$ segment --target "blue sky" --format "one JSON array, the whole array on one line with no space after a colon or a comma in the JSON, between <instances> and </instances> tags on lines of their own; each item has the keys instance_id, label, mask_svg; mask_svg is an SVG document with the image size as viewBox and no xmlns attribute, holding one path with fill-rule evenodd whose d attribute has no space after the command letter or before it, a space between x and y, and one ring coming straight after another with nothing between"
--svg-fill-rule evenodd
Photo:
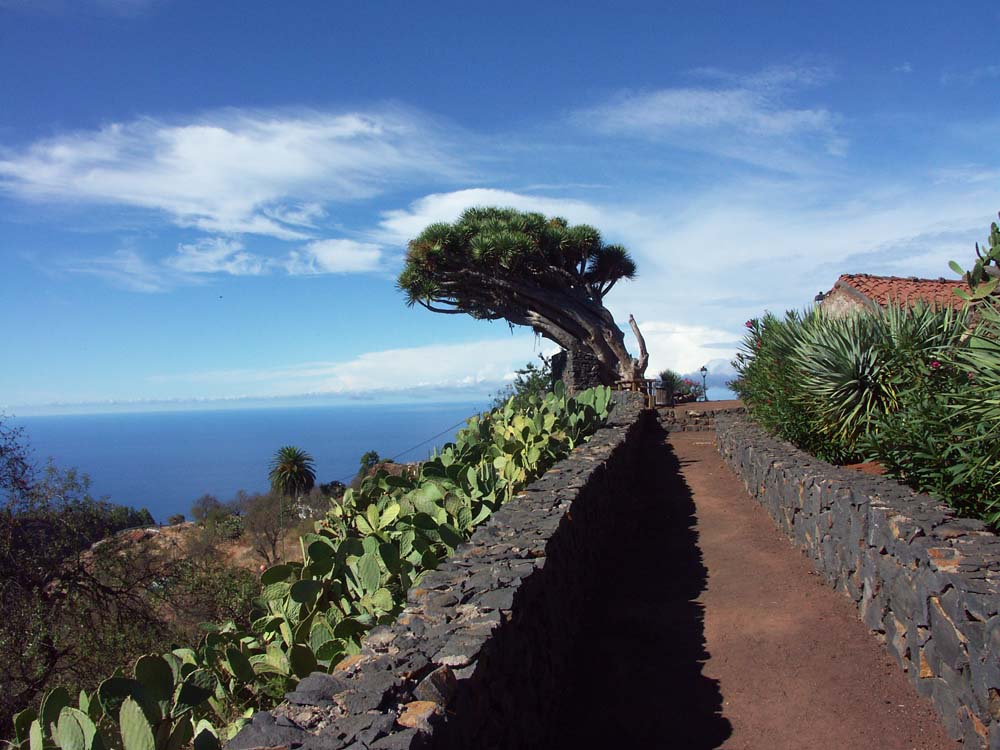
<instances>
[{"instance_id":1,"label":"blue sky","mask_svg":"<svg viewBox=\"0 0 1000 750\"><path fill-rule=\"evenodd\" d=\"M22 415L54 409L283 401L301 397L410 399L485 394L550 344L508 327L406 308L393 286L407 240L432 221L453 219L467 205L502 204L583 220L632 250L640 277L615 289L606 301L620 323L634 312L651 347L651 372L667 366L689 373L706 363L721 381L748 317L805 305L845 272L946 276L948 259L966 262L1000 208L1000 71L989 46L1000 19L996 2L626 3L331 3L200 3L177 0L0 0L0 292L8 313L0 388L0 408Z\"/></svg>"}]
</instances>

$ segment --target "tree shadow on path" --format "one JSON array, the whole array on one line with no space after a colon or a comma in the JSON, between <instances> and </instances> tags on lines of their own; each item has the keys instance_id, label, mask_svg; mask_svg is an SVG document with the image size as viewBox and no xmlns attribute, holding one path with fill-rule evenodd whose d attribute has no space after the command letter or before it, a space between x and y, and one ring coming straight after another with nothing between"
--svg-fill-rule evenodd
<instances>
[{"instance_id":1,"label":"tree shadow on path","mask_svg":"<svg viewBox=\"0 0 1000 750\"><path fill-rule=\"evenodd\" d=\"M599 578L594 581L581 638L574 648L574 668L567 679L559 710L553 717L553 729L566 748L621 747L706 749L719 747L731 734L731 725L722 715L722 698L717 682L701 674L706 659L703 606L695 600L705 590L707 576L698 542L695 509L690 490L680 474L680 462L666 441L667 433L655 423L646 434L642 463L644 476L637 477L632 498L620 508L615 528L608 530L605 560Z\"/></svg>"}]
</instances>

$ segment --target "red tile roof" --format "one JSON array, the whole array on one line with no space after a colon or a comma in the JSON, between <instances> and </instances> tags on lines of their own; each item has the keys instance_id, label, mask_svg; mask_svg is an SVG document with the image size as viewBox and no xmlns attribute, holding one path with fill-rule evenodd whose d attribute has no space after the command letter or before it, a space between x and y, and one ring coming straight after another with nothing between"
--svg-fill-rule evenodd
<instances>
[{"instance_id":1,"label":"red tile roof","mask_svg":"<svg viewBox=\"0 0 1000 750\"><path fill-rule=\"evenodd\" d=\"M954 293L955 289L966 288L964 282L957 280L908 278L887 276L877 276L866 274L842 274L833 288L846 286L881 306L885 306L892 302L900 304L912 304L917 301L938 306L960 307L964 302Z\"/></svg>"}]
</instances>

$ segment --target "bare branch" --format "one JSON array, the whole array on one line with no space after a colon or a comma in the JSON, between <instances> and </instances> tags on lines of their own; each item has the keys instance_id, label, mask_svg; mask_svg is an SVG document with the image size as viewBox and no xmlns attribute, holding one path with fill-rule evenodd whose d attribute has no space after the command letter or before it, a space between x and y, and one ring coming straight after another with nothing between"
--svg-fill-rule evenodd
<instances>
[{"instance_id":1,"label":"bare branch","mask_svg":"<svg viewBox=\"0 0 1000 750\"><path fill-rule=\"evenodd\" d=\"M644 338L632 314L629 314L629 323L638 344L640 354L636 364L636 370L637 374L640 378L644 375L648 365L648 354Z\"/></svg>"}]
</instances>

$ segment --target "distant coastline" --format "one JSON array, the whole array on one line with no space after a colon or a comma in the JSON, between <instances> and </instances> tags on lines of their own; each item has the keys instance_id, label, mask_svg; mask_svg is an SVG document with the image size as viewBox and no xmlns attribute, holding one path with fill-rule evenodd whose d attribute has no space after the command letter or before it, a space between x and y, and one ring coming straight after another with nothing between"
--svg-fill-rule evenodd
<instances>
[{"instance_id":1,"label":"distant coastline","mask_svg":"<svg viewBox=\"0 0 1000 750\"><path fill-rule=\"evenodd\" d=\"M0 405L0 413L20 417L176 412L188 412L288 408L308 408L359 405L386 406L429 405L488 402L491 394L505 386L505 380L487 383L423 386L402 389L328 393L311 393L275 396L237 396L226 398L143 399L37 403L14 405Z\"/></svg>"},{"instance_id":2,"label":"distant coastline","mask_svg":"<svg viewBox=\"0 0 1000 750\"><path fill-rule=\"evenodd\" d=\"M318 483L349 478L357 471L360 456L369 449L400 461L424 460L433 448L451 440L468 417L489 407L487 398L475 400L394 404L368 402L267 406L15 416L12 423L23 427L36 459L41 463L51 457L61 469L74 468L91 476L93 494L119 504L148 509L159 522L176 513L188 515L192 501L208 492L226 501L240 489L263 492L267 487L267 463L276 448L293 443L309 452L315 457ZM417 445L444 431L443 435L424 445Z\"/></svg>"}]
</instances>

